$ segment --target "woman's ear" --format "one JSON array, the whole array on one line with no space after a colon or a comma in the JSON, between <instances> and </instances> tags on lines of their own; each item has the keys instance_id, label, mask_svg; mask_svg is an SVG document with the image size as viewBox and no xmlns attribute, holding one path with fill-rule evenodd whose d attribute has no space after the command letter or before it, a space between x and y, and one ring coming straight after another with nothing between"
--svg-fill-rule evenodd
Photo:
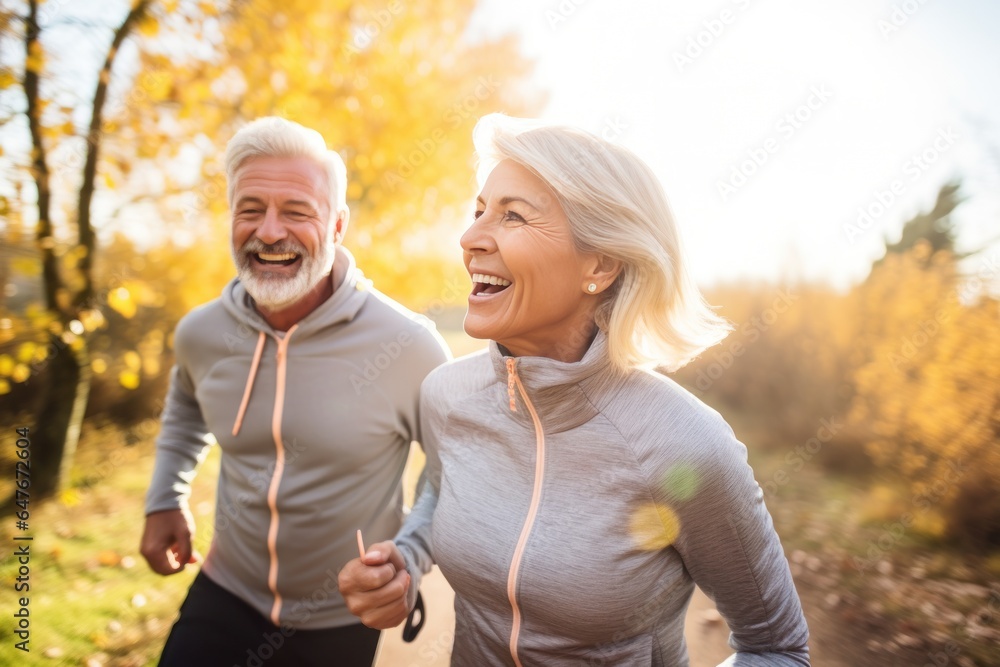
<instances>
[{"instance_id":1,"label":"woman's ear","mask_svg":"<svg viewBox=\"0 0 1000 667\"><path fill-rule=\"evenodd\" d=\"M594 254L589 256L585 264L585 272L583 277L584 289L590 293L601 293L612 285L622 270L623 266L621 261L602 254ZM596 285L596 289L588 289L591 284Z\"/></svg>"}]
</instances>

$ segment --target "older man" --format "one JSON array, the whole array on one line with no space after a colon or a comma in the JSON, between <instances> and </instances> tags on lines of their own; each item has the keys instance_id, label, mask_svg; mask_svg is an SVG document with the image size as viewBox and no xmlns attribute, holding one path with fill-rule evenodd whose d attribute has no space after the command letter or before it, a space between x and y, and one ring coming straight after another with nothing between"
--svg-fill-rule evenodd
<instances>
[{"instance_id":1,"label":"older man","mask_svg":"<svg viewBox=\"0 0 1000 667\"><path fill-rule=\"evenodd\" d=\"M187 505L191 481L214 436L222 450L213 541L164 647L160 665L371 665L380 634L356 622L337 590L337 570L357 554L356 529L361 529L369 542L390 539L401 524L401 476L411 441L417 438L418 388L428 372L447 359L447 348L430 324L373 289L341 244L349 220L344 163L317 132L279 118L263 118L241 129L228 144L226 162L232 220L232 252L239 273L219 298L190 312L177 326L174 341L176 360L159 437L141 550L153 571L167 576L199 560L191 545L195 527Z\"/></svg>"}]
</instances>

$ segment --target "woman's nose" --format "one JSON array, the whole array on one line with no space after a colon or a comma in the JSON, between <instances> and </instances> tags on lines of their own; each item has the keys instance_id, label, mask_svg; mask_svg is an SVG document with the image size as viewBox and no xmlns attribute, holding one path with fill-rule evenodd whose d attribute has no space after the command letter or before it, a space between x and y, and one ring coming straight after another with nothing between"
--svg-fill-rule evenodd
<instances>
[{"instance_id":1,"label":"woman's nose","mask_svg":"<svg viewBox=\"0 0 1000 667\"><path fill-rule=\"evenodd\" d=\"M463 251L470 254L482 254L492 252L496 250L496 243L493 234L493 230L495 226L489 223L490 218L489 213L483 212L462 235L460 242Z\"/></svg>"}]
</instances>

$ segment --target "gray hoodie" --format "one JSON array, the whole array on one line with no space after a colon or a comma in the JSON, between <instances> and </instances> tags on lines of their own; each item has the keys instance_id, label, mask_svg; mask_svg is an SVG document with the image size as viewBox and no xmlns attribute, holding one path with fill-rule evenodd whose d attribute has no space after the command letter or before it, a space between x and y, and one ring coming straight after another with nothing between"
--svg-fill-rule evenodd
<instances>
[{"instance_id":1,"label":"gray hoodie","mask_svg":"<svg viewBox=\"0 0 1000 667\"><path fill-rule=\"evenodd\" d=\"M564 363L545 358L509 356L494 342L488 350L442 366L427 376L421 391L422 443L428 455L428 484L396 540L412 574L419 575L436 562L455 591L456 624L452 663L458 667L591 665L680 667L689 663L683 635L685 611L696 583L713 599L732 630L730 645L737 651L724 665L809 665L807 627L783 551L746 458L746 450L720 415L669 379L651 372L615 373L609 363L604 335L600 333L580 363Z\"/></svg>"},{"instance_id":2,"label":"gray hoodie","mask_svg":"<svg viewBox=\"0 0 1000 667\"><path fill-rule=\"evenodd\" d=\"M331 297L287 332L275 332L254 309L244 286L234 278L220 298L190 312L177 326L173 342L176 359L157 444L155 468L146 503L146 513L185 507L195 472L214 436L222 448L214 536L202 569L212 580L248 603L275 624L310 630L356 623L337 590L337 571L358 553L355 531L360 528L369 543L391 538L402 522L401 477L411 441L415 439L419 385L429 371L448 359L447 347L428 320L411 312L376 291L357 268L351 255L339 247L336 261L347 265L346 275Z\"/></svg>"}]
</instances>

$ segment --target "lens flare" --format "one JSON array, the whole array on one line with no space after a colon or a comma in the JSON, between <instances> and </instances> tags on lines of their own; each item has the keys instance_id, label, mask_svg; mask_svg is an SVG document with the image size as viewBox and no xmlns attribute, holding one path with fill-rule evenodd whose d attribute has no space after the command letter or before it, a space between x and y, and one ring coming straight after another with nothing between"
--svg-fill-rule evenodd
<instances>
[{"instance_id":1,"label":"lens flare","mask_svg":"<svg viewBox=\"0 0 1000 667\"><path fill-rule=\"evenodd\" d=\"M640 550L657 551L672 545L680 533L680 520L672 509L662 503L648 503L637 508L633 513L630 520L630 533L633 541Z\"/></svg>"},{"instance_id":2,"label":"lens flare","mask_svg":"<svg viewBox=\"0 0 1000 667\"><path fill-rule=\"evenodd\" d=\"M678 464L668 468L663 479L663 487L669 498L679 501L685 501L694 496L700 485L700 475L694 467L688 464Z\"/></svg>"}]
</instances>

